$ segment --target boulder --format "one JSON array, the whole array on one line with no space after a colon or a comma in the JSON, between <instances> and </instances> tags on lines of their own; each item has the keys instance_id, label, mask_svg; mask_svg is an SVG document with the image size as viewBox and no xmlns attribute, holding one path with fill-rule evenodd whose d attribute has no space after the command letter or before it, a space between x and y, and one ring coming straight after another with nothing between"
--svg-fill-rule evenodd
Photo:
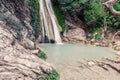
<instances>
[{"instance_id":1,"label":"boulder","mask_svg":"<svg viewBox=\"0 0 120 80\"><path fill-rule=\"evenodd\" d=\"M120 51L120 41L117 41L113 43L113 47L111 47L115 50Z\"/></svg>"},{"instance_id":2,"label":"boulder","mask_svg":"<svg viewBox=\"0 0 120 80\"><path fill-rule=\"evenodd\" d=\"M85 31L81 28L72 28L74 29L69 29L69 30L64 32L63 36L71 41L85 41L86 40L86 36Z\"/></svg>"}]
</instances>

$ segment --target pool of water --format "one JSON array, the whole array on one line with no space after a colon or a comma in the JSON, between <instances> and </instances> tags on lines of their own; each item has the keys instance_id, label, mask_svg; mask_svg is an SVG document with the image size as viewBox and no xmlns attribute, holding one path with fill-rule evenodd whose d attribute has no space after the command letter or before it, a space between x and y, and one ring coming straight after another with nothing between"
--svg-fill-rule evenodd
<instances>
[{"instance_id":1,"label":"pool of water","mask_svg":"<svg viewBox=\"0 0 120 80\"><path fill-rule=\"evenodd\" d=\"M111 48L102 47L98 47L90 46L75 44L59 44L61 45L57 44L41 44L40 46L46 53L48 57L47 62L51 63L60 74L60 80L119 80L120 77L119 74L118 74L110 68L107 68L111 71L107 71L96 65L89 67L85 64L88 64L88 61L93 61L97 60L98 61L103 61L100 59L104 58L108 58L112 59L116 57L114 53L114 50L110 49ZM112 76L110 77L107 76Z\"/></svg>"},{"instance_id":2,"label":"pool of water","mask_svg":"<svg viewBox=\"0 0 120 80\"><path fill-rule=\"evenodd\" d=\"M113 50L109 48L103 47L99 47L89 46L77 44L41 44L40 46L44 51L47 55L48 57L48 62L50 62L54 64L65 63L72 63L72 62L74 63L83 59L90 60L99 60L103 58L113 58L115 57L114 50Z\"/></svg>"}]
</instances>

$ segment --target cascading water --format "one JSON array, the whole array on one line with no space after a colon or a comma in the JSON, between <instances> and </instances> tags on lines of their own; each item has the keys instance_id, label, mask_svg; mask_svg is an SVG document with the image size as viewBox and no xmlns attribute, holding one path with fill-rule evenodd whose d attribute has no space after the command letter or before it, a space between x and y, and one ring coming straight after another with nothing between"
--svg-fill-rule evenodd
<instances>
[{"instance_id":1,"label":"cascading water","mask_svg":"<svg viewBox=\"0 0 120 80\"><path fill-rule=\"evenodd\" d=\"M43 42L46 36L48 40L48 42L52 42L50 41L53 40L57 43L62 43L59 30L59 25L57 21L56 17L52 8L51 0L41 0L39 1L40 5L40 12L41 22L42 30L43 36L42 34L43 38Z\"/></svg>"}]
</instances>

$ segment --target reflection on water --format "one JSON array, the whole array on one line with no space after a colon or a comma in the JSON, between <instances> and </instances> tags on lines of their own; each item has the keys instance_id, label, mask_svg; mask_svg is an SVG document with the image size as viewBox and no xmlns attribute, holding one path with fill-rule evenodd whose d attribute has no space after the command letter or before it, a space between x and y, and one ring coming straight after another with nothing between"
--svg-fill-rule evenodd
<instances>
[{"instance_id":1,"label":"reflection on water","mask_svg":"<svg viewBox=\"0 0 120 80\"><path fill-rule=\"evenodd\" d=\"M98 60L104 58L114 58L115 56L113 52L114 51L108 48L100 47L95 47L82 45L72 44L60 44L62 45L56 44L41 44L40 46L46 53L48 57L48 61L56 64L56 63L60 64L58 63L66 63L66 62L68 63L80 61L82 59L94 60Z\"/></svg>"}]
</instances>

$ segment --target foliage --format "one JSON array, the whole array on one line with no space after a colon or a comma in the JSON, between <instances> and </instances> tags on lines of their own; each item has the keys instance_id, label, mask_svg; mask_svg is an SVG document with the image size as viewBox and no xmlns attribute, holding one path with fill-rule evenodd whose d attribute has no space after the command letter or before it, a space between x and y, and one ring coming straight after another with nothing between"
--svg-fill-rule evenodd
<instances>
[{"instance_id":1,"label":"foliage","mask_svg":"<svg viewBox=\"0 0 120 80\"><path fill-rule=\"evenodd\" d=\"M102 29L100 28L96 28L92 29L90 33L93 35L91 36L87 36L90 37L92 39L93 38L97 40L101 39L101 35Z\"/></svg>"},{"instance_id":2,"label":"foliage","mask_svg":"<svg viewBox=\"0 0 120 80\"><path fill-rule=\"evenodd\" d=\"M120 0L117 0L117 4L116 2L113 7L118 11L120 11Z\"/></svg>"},{"instance_id":3,"label":"foliage","mask_svg":"<svg viewBox=\"0 0 120 80\"><path fill-rule=\"evenodd\" d=\"M49 73L43 74L37 74L37 79L50 80L60 80L60 76L58 72L54 69Z\"/></svg>"},{"instance_id":4,"label":"foliage","mask_svg":"<svg viewBox=\"0 0 120 80\"><path fill-rule=\"evenodd\" d=\"M104 27L104 25L103 25L105 21L104 22L104 17L106 17L106 23L108 27L116 27L120 26L120 21L119 17L116 17L110 14L109 11L106 11L103 6L100 2L88 2L90 3L86 5L86 9L84 11L85 18L87 22L88 27L89 26L98 27ZM115 5L118 6L118 3Z\"/></svg>"},{"instance_id":5,"label":"foliage","mask_svg":"<svg viewBox=\"0 0 120 80\"><path fill-rule=\"evenodd\" d=\"M104 14L103 16L102 4L99 2L100 3L94 2L89 1L86 5L86 7L84 11L85 19L87 21L87 25L92 25L93 27L98 26L102 26L101 23L102 25L104 21L103 20Z\"/></svg>"},{"instance_id":6,"label":"foliage","mask_svg":"<svg viewBox=\"0 0 120 80\"><path fill-rule=\"evenodd\" d=\"M112 15L111 16L109 12L108 12L106 17L107 21L107 25L110 27L112 27L116 28L120 26L120 18Z\"/></svg>"},{"instance_id":7,"label":"foliage","mask_svg":"<svg viewBox=\"0 0 120 80\"><path fill-rule=\"evenodd\" d=\"M120 26L120 18L112 15L108 12L110 11L108 11L103 7L102 2L98 1L94 2L93 1L89 1L88 4L85 5L84 13L86 22L88 26L99 27L104 27L104 25L102 24L106 23L108 27L112 27L116 28ZM120 2L117 2L114 6L115 9L118 10L120 9ZM106 21L104 21L104 19L106 16ZM120 1L120 0L117 0L119 1Z\"/></svg>"},{"instance_id":8,"label":"foliage","mask_svg":"<svg viewBox=\"0 0 120 80\"><path fill-rule=\"evenodd\" d=\"M31 8L30 7L30 11L31 15L30 13L31 17L31 23L33 27L34 31L34 34L36 38L39 36L39 27L40 23L38 22L40 22L39 15L39 1L37 0L29 0L29 4Z\"/></svg>"},{"instance_id":9,"label":"foliage","mask_svg":"<svg viewBox=\"0 0 120 80\"><path fill-rule=\"evenodd\" d=\"M58 21L58 22L64 32L64 30L65 22L64 17L59 6L57 6L54 2L53 4L53 8Z\"/></svg>"},{"instance_id":10,"label":"foliage","mask_svg":"<svg viewBox=\"0 0 120 80\"><path fill-rule=\"evenodd\" d=\"M43 51L39 51L38 53L38 57L44 60L48 59L47 58L47 56Z\"/></svg>"},{"instance_id":11,"label":"foliage","mask_svg":"<svg viewBox=\"0 0 120 80\"><path fill-rule=\"evenodd\" d=\"M48 75L46 79L47 80L59 80L60 76L56 70L54 68L53 71L50 73Z\"/></svg>"},{"instance_id":12,"label":"foliage","mask_svg":"<svg viewBox=\"0 0 120 80\"><path fill-rule=\"evenodd\" d=\"M63 13L64 11L64 16L66 16L66 14L70 16L72 18L69 18L75 21L80 20L86 25L88 25L83 28L88 31L90 31L88 32L92 34L92 36L87 36L91 38L97 39L97 40L101 38L102 30L106 28L108 33L110 31L115 31L120 30L120 18L119 16L115 16L110 13L106 8L107 7L104 7L102 3L105 3L103 2L108 0L103 0L105 1L101 0L54 0L56 4L56 2L58 3L59 1L59 4L55 6L59 6L61 9ZM116 0L118 1L113 5L114 9L117 9L115 10L120 11L120 0ZM66 30L66 28L68 26L64 26Z\"/></svg>"},{"instance_id":13,"label":"foliage","mask_svg":"<svg viewBox=\"0 0 120 80\"><path fill-rule=\"evenodd\" d=\"M107 21L106 20L107 26L112 27L116 27L120 26L120 21L119 17L116 17L110 14L109 11L106 10L102 4L104 2L100 2L103 0L60 0L60 4L64 4L64 6L61 6L65 8L65 12L66 10L68 14L69 13L73 18L74 16L74 19L80 17L77 15L82 14L77 10L82 9L81 11L83 11L83 13L85 21L84 23L88 25L88 27L92 27L91 26L94 28L95 27L104 27L104 25L103 25L105 21L104 22L104 17L106 17ZM114 7L116 10L120 10L120 0L117 0L117 2L114 6Z\"/></svg>"},{"instance_id":14,"label":"foliage","mask_svg":"<svg viewBox=\"0 0 120 80\"><path fill-rule=\"evenodd\" d=\"M96 34L95 37L96 41L97 40L101 39L101 34Z\"/></svg>"},{"instance_id":15,"label":"foliage","mask_svg":"<svg viewBox=\"0 0 120 80\"><path fill-rule=\"evenodd\" d=\"M103 30L100 28L95 28L91 30L91 33L94 34L94 33L99 32L99 33Z\"/></svg>"},{"instance_id":16,"label":"foliage","mask_svg":"<svg viewBox=\"0 0 120 80\"><path fill-rule=\"evenodd\" d=\"M69 3L70 3L74 0L60 0L60 3L64 4Z\"/></svg>"}]
</instances>

